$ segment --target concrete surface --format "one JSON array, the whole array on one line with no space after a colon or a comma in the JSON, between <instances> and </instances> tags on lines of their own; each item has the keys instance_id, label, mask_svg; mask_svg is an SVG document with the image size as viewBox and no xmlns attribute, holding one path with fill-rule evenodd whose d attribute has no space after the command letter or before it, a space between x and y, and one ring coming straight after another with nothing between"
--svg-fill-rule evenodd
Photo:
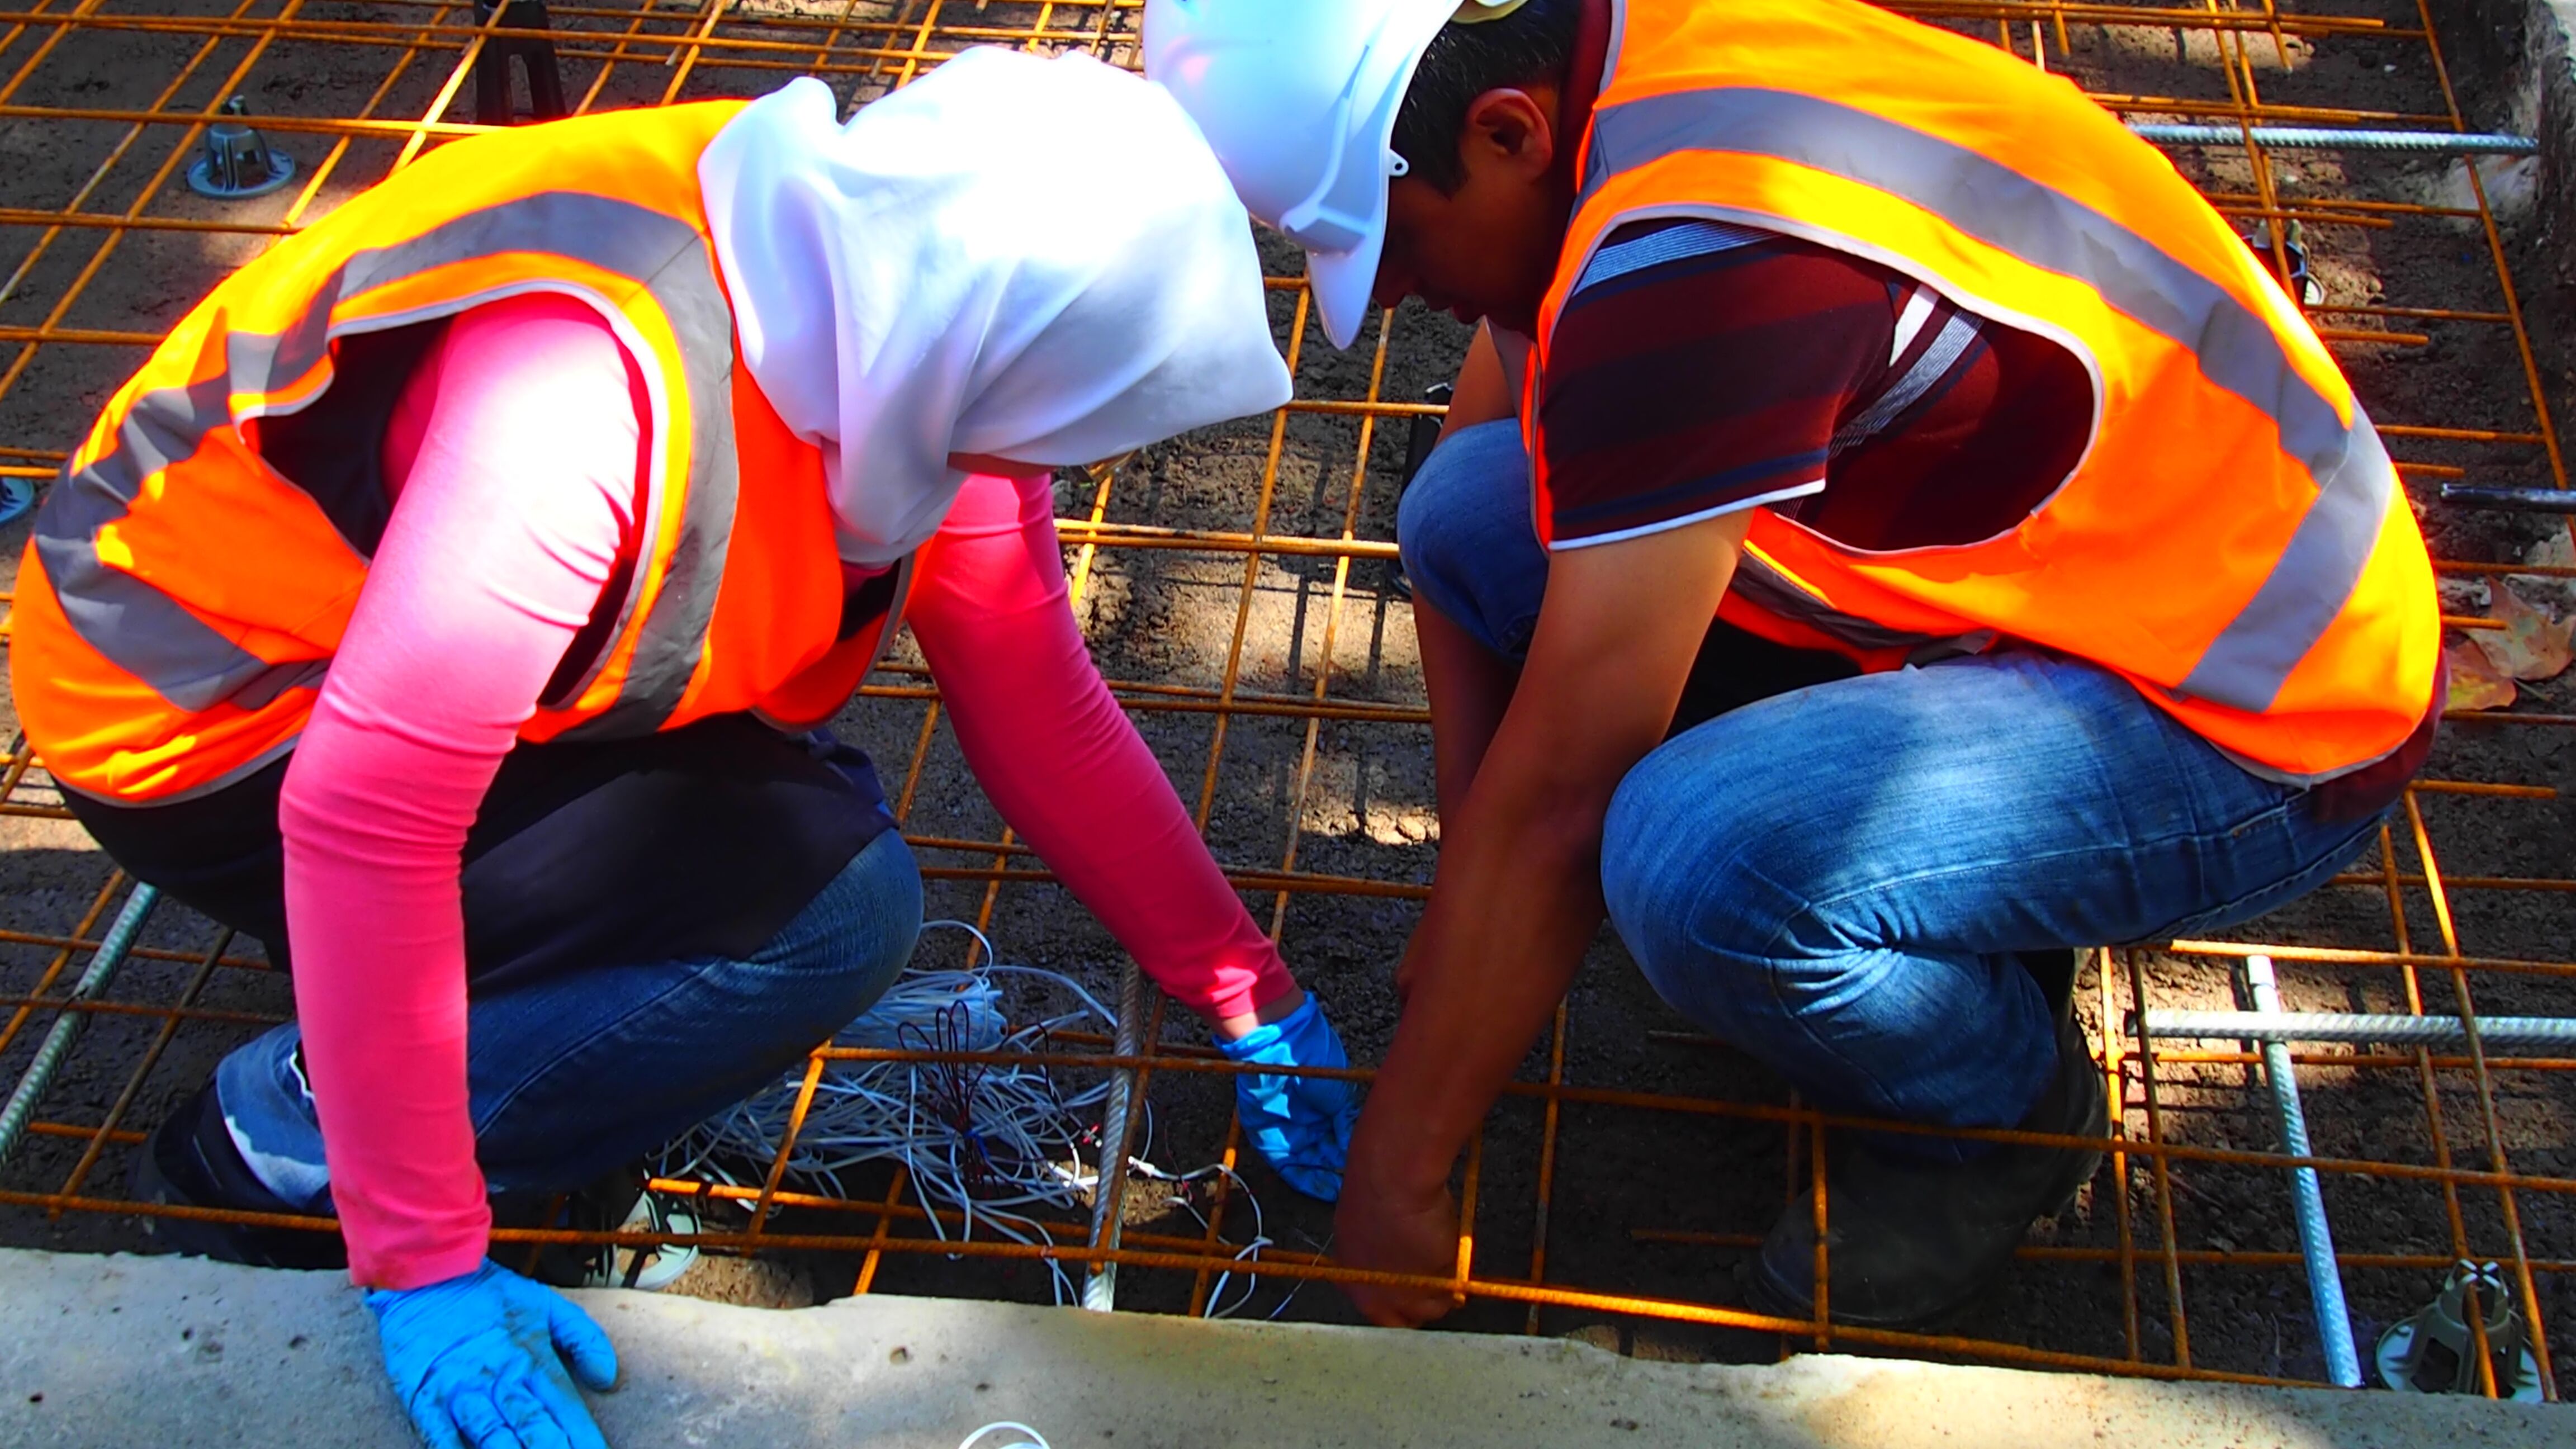
<instances>
[{"instance_id":1,"label":"concrete surface","mask_svg":"<svg viewBox=\"0 0 2576 1449\"><path fill-rule=\"evenodd\" d=\"M1220 1324L976 1302L873 1296L800 1311L763 1311L634 1293L582 1294L625 1358L621 1389L593 1402L618 1449L699 1445L946 1449L998 1419L1029 1423L1056 1449L1208 1449L1212 1446L1510 1449L1610 1445L1626 1449L1906 1449L1937 1445L2000 1449L2103 1443L2130 1449L2519 1449L2576 1444L2576 1410L2390 1395L2184 1385L1824 1356L1764 1368L1643 1362L1560 1341L1298 1325ZM0 1252L0 1444L20 1449L66 1446L406 1446L411 1439L379 1377L371 1322L336 1275L251 1270L193 1260Z\"/></svg>"}]
</instances>

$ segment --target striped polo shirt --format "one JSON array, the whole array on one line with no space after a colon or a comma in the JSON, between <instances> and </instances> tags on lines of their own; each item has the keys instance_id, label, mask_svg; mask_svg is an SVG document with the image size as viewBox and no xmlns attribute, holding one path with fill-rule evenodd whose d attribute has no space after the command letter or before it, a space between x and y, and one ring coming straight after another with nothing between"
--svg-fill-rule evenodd
<instances>
[{"instance_id":1,"label":"striped polo shirt","mask_svg":"<svg viewBox=\"0 0 2576 1449\"><path fill-rule=\"evenodd\" d=\"M2053 341L1966 313L1915 280L1866 260L1787 236L1703 220L1639 222L1615 229L1593 256L1560 314L1539 406L1551 493L1543 534L1559 550L1608 543L1755 506L1768 506L1852 547L1882 550L1975 542L2007 530L2043 502L2077 466L2089 439L2094 388L2081 362Z\"/></svg>"}]
</instances>

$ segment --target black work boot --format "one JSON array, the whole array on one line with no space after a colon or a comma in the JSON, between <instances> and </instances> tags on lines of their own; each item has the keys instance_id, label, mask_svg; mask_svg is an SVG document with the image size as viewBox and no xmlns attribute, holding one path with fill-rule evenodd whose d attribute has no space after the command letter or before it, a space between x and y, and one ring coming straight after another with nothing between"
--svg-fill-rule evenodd
<instances>
[{"instance_id":1,"label":"black work boot","mask_svg":"<svg viewBox=\"0 0 2576 1449\"><path fill-rule=\"evenodd\" d=\"M277 1197L249 1168L227 1128L215 1085L210 1082L176 1108L136 1151L130 1171L130 1191L138 1202L245 1213L296 1215L330 1213L328 1198L302 1211ZM307 1269L347 1267L344 1239L335 1232L215 1221L194 1217L145 1215L146 1230L160 1247L177 1253L254 1266ZM493 1196L494 1226L609 1231L621 1227L643 1190L643 1174L623 1168L571 1192L530 1190ZM511 1268L555 1287L579 1287L596 1280L593 1260L605 1250L582 1244L547 1244L533 1251L525 1244L495 1244L494 1256Z\"/></svg>"},{"instance_id":2,"label":"black work boot","mask_svg":"<svg viewBox=\"0 0 2576 1449\"><path fill-rule=\"evenodd\" d=\"M243 1160L225 1124L212 1082L179 1105L135 1152L130 1173L131 1193L139 1202L250 1213L295 1214L299 1211L269 1190ZM347 1267L346 1249L337 1232L220 1222L188 1217L149 1215L143 1219L154 1241L171 1251L255 1266L312 1269Z\"/></svg>"},{"instance_id":3,"label":"black work boot","mask_svg":"<svg viewBox=\"0 0 2576 1449\"><path fill-rule=\"evenodd\" d=\"M2101 1162L2099 1149L1999 1143L1970 1163L1948 1164L1901 1156L1847 1131L1829 1144L1827 1166L1828 1315L1833 1322L1876 1328L1905 1328L1936 1320L1965 1305L2000 1274L2032 1220L2061 1211ZM1802 1195L1785 1210L1763 1245L1751 1275L1752 1294L1760 1308L1787 1318L1813 1318L1815 1242L1812 1196ZM2109 1131L2104 1088L2079 1029L2063 1018L2058 1023L2059 1069L2039 1103L2016 1126L2019 1130L2098 1138Z\"/></svg>"},{"instance_id":4,"label":"black work boot","mask_svg":"<svg viewBox=\"0 0 2576 1449\"><path fill-rule=\"evenodd\" d=\"M2070 1018L2072 997L2078 966L2077 952L2070 947L2016 952L2014 957L2038 987L2054 1019L2062 1024Z\"/></svg>"}]
</instances>

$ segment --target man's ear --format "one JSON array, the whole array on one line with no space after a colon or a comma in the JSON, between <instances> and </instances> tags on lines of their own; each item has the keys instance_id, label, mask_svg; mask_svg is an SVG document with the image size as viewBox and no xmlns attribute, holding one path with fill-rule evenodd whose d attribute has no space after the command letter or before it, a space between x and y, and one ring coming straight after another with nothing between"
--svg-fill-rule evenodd
<instances>
[{"instance_id":1,"label":"man's ear","mask_svg":"<svg viewBox=\"0 0 2576 1449\"><path fill-rule=\"evenodd\" d=\"M1499 88L1479 94L1470 104L1465 119L1464 147L1491 163L1499 163L1511 173L1533 179L1546 176L1554 164L1553 107L1527 91L1515 88Z\"/></svg>"}]
</instances>

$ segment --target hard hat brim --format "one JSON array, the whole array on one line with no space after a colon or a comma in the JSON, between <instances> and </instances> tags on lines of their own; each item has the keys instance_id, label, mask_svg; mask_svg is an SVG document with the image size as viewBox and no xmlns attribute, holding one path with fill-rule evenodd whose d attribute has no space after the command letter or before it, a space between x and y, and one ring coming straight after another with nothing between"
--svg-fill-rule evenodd
<instances>
[{"instance_id":1,"label":"hard hat brim","mask_svg":"<svg viewBox=\"0 0 2576 1449\"><path fill-rule=\"evenodd\" d=\"M1308 279L1327 337L1338 350L1351 347L1371 305L1384 242L1384 219L1382 214L1377 225L1356 246L1346 252L1307 252Z\"/></svg>"},{"instance_id":2,"label":"hard hat brim","mask_svg":"<svg viewBox=\"0 0 2576 1449\"><path fill-rule=\"evenodd\" d=\"M1366 210L1353 209L1362 220L1359 243L1344 251L1308 251L1309 280L1329 338L1337 348L1347 348L1356 337L1370 307L1381 262L1388 220L1393 137L1400 108L1426 50L1457 9L1454 0L1411 0L1393 9L1376 43L1394 63L1384 69L1379 97L1350 137L1345 165L1365 164L1373 187Z\"/></svg>"}]
</instances>

